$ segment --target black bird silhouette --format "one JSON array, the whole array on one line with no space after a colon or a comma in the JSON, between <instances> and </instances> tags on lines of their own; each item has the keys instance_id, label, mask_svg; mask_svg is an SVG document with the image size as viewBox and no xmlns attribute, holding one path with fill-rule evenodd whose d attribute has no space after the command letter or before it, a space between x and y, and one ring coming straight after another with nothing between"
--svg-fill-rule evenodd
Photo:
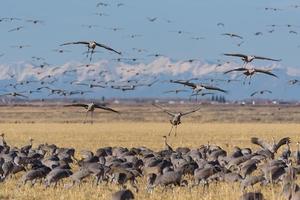
<instances>
[{"instance_id":1,"label":"black bird silhouette","mask_svg":"<svg viewBox=\"0 0 300 200\"><path fill-rule=\"evenodd\" d=\"M212 90L219 91L225 93L227 93L227 91L217 87L201 84L197 84L186 81L172 81L172 80L169 82L176 83L188 86L192 88L194 93L196 93L196 94L204 90Z\"/></svg>"},{"instance_id":2,"label":"black bird silhouette","mask_svg":"<svg viewBox=\"0 0 300 200\"><path fill-rule=\"evenodd\" d=\"M243 39L243 37L239 35L232 33L223 33L222 35L231 37L232 38L236 38Z\"/></svg>"},{"instance_id":3,"label":"black bird silhouette","mask_svg":"<svg viewBox=\"0 0 300 200\"><path fill-rule=\"evenodd\" d=\"M227 56L240 57L244 62L243 68L244 67L249 63L253 61L254 59L267 60L272 61L276 61L278 62L282 60L280 59L276 59L270 58L259 56L252 55L248 55L236 53L226 53L223 55Z\"/></svg>"},{"instance_id":4,"label":"black bird silhouette","mask_svg":"<svg viewBox=\"0 0 300 200\"><path fill-rule=\"evenodd\" d=\"M120 114L119 113L119 112L102 104L91 103L87 104L79 103L74 103L76 104L65 105L65 107L83 107L87 110L84 122L82 123L86 123L86 120L89 112L91 112L91 123L93 123L93 115L94 111L96 108L105 110L110 111L116 113Z\"/></svg>"},{"instance_id":5,"label":"black bird silhouette","mask_svg":"<svg viewBox=\"0 0 300 200\"><path fill-rule=\"evenodd\" d=\"M270 93L271 95L272 91L268 90L259 90L261 91L256 91L251 94L250 96L252 97L258 94Z\"/></svg>"},{"instance_id":6,"label":"black bird silhouette","mask_svg":"<svg viewBox=\"0 0 300 200\"><path fill-rule=\"evenodd\" d=\"M225 72L223 73L225 74L237 71L240 72L244 72L242 73L246 76L245 77L243 84L245 84L245 80L248 76L250 78L249 83L249 84L251 83L251 79L253 75L257 73L261 73L272 76L278 78L278 76L277 76L271 72L271 70L260 69L254 68L235 68L237 69L233 69Z\"/></svg>"},{"instance_id":7,"label":"black bird silhouette","mask_svg":"<svg viewBox=\"0 0 300 200\"><path fill-rule=\"evenodd\" d=\"M95 51L94 51L97 46L116 53L120 55L121 55L121 52L117 51L110 47L103 44L98 43L95 41L79 41L77 42L70 42L62 44L60 46L76 44L83 44L87 46L88 48L87 53L90 53L90 61L92 58L92 56ZM88 57L88 54L87 55Z\"/></svg>"}]
</instances>

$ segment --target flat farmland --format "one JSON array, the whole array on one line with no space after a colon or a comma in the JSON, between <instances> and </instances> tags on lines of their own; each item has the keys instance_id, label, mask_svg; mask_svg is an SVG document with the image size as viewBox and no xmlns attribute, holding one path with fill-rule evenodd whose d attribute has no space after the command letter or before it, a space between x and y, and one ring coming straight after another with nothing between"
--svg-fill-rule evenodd
<instances>
[{"instance_id":1,"label":"flat farmland","mask_svg":"<svg viewBox=\"0 0 300 200\"><path fill-rule=\"evenodd\" d=\"M165 148L162 136L167 135L170 129L169 116L154 108L150 105L142 106L113 106L112 107L120 111L120 115L99 111L95 112L95 124L81 123L85 116L84 110L80 108L67 108L59 106L43 107L0 107L1 118L0 129L5 135L6 142L11 146L21 147L28 144L29 137L34 139L32 148L36 148L40 144L55 144L59 147L71 147L76 149L75 158L81 159L81 150L89 150L94 152L100 147L124 147L129 149L133 147L146 147L158 152ZM205 106L198 112L183 118L183 123L179 125L177 137L172 136L168 138L168 143L172 148L185 147L196 149L207 144L217 145L230 153L236 145L242 148L249 147L254 150L260 149L257 145L253 145L250 141L250 137L258 137L271 142L273 137L277 140L288 135L292 139L291 149L296 151L296 142L300 140L300 124L298 124L298 107L246 107L240 106L236 107L216 105L218 106ZM1 183L0 192L1 199L106 199L110 199L112 193L119 190L120 186L110 183L102 183L98 186L94 185L92 177L86 178L80 186L66 187L71 183L71 179L65 179L56 187L45 188L44 184L36 183L32 188L29 183L23 187L21 178L25 172L21 172ZM136 199L167 200L176 199L180 200L189 199L195 199L211 200L222 199L227 200L238 199L242 192L238 183L224 183L210 184L208 189L202 186L192 187L193 179L189 174L182 178L188 182L188 187L176 187L172 189L165 189L157 186L151 193L146 190L147 180L145 176L137 178L138 192L134 192ZM277 200L284 199L280 194L282 189L279 185L261 187L257 184L253 189L249 188L249 191L261 191L267 199ZM176 106L176 110L191 110L194 106ZM70 165L74 172L78 170L78 165L74 163ZM134 190L129 183L126 188Z\"/></svg>"},{"instance_id":2,"label":"flat farmland","mask_svg":"<svg viewBox=\"0 0 300 200\"><path fill-rule=\"evenodd\" d=\"M253 106L227 105L218 104L214 105L201 105L201 109L197 112L183 118L182 122L207 123L214 123L218 122L237 123L243 122L247 123L251 122L258 123L296 123L300 122L300 106L281 106L277 105L271 106ZM64 107L60 104L48 106L50 105L36 104L38 105L14 106L0 106L0 123L80 123L83 121L86 113L84 108L76 107ZM122 113L119 115L101 110L96 110L94 114L94 122L109 122L113 121L126 122L168 122L169 120L168 115L150 104L110 104L109 106ZM175 111L188 111L200 105L190 104L185 105L177 104L165 106L167 109Z\"/></svg>"}]
</instances>

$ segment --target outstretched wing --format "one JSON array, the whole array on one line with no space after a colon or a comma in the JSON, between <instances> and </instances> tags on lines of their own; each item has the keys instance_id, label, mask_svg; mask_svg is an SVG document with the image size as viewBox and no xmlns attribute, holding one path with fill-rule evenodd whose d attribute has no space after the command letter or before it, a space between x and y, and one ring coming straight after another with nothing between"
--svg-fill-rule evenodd
<instances>
[{"instance_id":1,"label":"outstretched wing","mask_svg":"<svg viewBox=\"0 0 300 200\"><path fill-rule=\"evenodd\" d=\"M27 98L29 97L19 93L16 93L16 96L25 97L23 98Z\"/></svg>"},{"instance_id":2,"label":"outstretched wing","mask_svg":"<svg viewBox=\"0 0 300 200\"><path fill-rule=\"evenodd\" d=\"M250 95L251 97L257 94L259 91L256 91L254 92Z\"/></svg>"},{"instance_id":3,"label":"outstretched wing","mask_svg":"<svg viewBox=\"0 0 300 200\"><path fill-rule=\"evenodd\" d=\"M273 92L269 90L264 90L261 92L266 92L271 94Z\"/></svg>"},{"instance_id":4,"label":"outstretched wing","mask_svg":"<svg viewBox=\"0 0 300 200\"><path fill-rule=\"evenodd\" d=\"M194 88L196 87L196 84L186 81L187 82L177 81L172 81L172 80L169 82L176 83L188 86Z\"/></svg>"},{"instance_id":5,"label":"outstretched wing","mask_svg":"<svg viewBox=\"0 0 300 200\"><path fill-rule=\"evenodd\" d=\"M93 87L99 87L104 88L106 87L98 84L92 84Z\"/></svg>"},{"instance_id":6,"label":"outstretched wing","mask_svg":"<svg viewBox=\"0 0 300 200\"><path fill-rule=\"evenodd\" d=\"M175 93L184 92L188 92L188 90L180 89L176 90L170 90L162 92L166 94L167 93Z\"/></svg>"},{"instance_id":7,"label":"outstretched wing","mask_svg":"<svg viewBox=\"0 0 300 200\"><path fill-rule=\"evenodd\" d=\"M60 46L68 45L75 44L83 44L87 45L90 43L86 41L79 41L77 42L69 42L61 44Z\"/></svg>"},{"instance_id":8,"label":"outstretched wing","mask_svg":"<svg viewBox=\"0 0 300 200\"><path fill-rule=\"evenodd\" d=\"M203 96L208 95L212 95L215 93L209 92L202 92L204 93L198 92L200 93L196 93L189 95L192 96Z\"/></svg>"},{"instance_id":9,"label":"outstretched wing","mask_svg":"<svg viewBox=\"0 0 300 200\"><path fill-rule=\"evenodd\" d=\"M173 113L165 109L159 105L153 103L152 105L160 109L164 112L170 115L171 116L175 116L175 113Z\"/></svg>"},{"instance_id":10,"label":"outstretched wing","mask_svg":"<svg viewBox=\"0 0 300 200\"><path fill-rule=\"evenodd\" d=\"M272 76L276 77L277 79L278 77L278 76L267 70L257 69L255 69L255 72L262 73Z\"/></svg>"},{"instance_id":11,"label":"outstretched wing","mask_svg":"<svg viewBox=\"0 0 300 200\"><path fill-rule=\"evenodd\" d=\"M276 152L277 152L277 151L282 145L289 144L291 142L289 137L284 137L286 138L282 138L278 143L274 145L273 151Z\"/></svg>"},{"instance_id":12,"label":"outstretched wing","mask_svg":"<svg viewBox=\"0 0 300 200\"><path fill-rule=\"evenodd\" d=\"M1 94L0 96L7 96L12 94L10 93L4 93L6 94Z\"/></svg>"},{"instance_id":13,"label":"outstretched wing","mask_svg":"<svg viewBox=\"0 0 300 200\"><path fill-rule=\"evenodd\" d=\"M225 74L236 71L245 71L248 69L242 68L238 68L230 70L229 70L223 73Z\"/></svg>"},{"instance_id":14,"label":"outstretched wing","mask_svg":"<svg viewBox=\"0 0 300 200\"><path fill-rule=\"evenodd\" d=\"M187 114L193 113L199 110L201 107L200 106L198 107L193 110L186 112L182 113L182 117L184 115L189 115Z\"/></svg>"},{"instance_id":15,"label":"outstretched wing","mask_svg":"<svg viewBox=\"0 0 300 200\"><path fill-rule=\"evenodd\" d=\"M238 38L243 39L243 37L236 34L230 33L224 33L221 35L224 35L232 37L237 37Z\"/></svg>"},{"instance_id":16,"label":"outstretched wing","mask_svg":"<svg viewBox=\"0 0 300 200\"><path fill-rule=\"evenodd\" d=\"M243 54L230 53L226 53L222 55L228 56L241 57L246 58L247 56Z\"/></svg>"},{"instance_id":17,"label":"outstretched wing","mask_svg":"<svg viewBox=\"0 0 300 200\"><path fill-rule=\"evenodd\" d=\"M243 37L239 35L235 34L232 34L233 37L237 37L238 38L243 39Z\"/></svg>"},{"instance_id":18,"label":"outstretched wing","mask_svg":"<svg viewBox=\"0 0 300 200\"><path fill-rule=\"evenodd\" d=\"M213 90L220 91L225 93L229 92L227 91L217 87L210 86L204 85L200 85L203 87L209 90Z\"/></svg>"},{"instance_id":19,"label":"outstretched wing","mask_svg":"<svg viewBox=\"0 0 300 200\"><path fill-rule=\"evenodd\" d=\"M255 56L254 55L255 59L268 60L273 61L277 61L278 62L282 60L280 59L275 59L264 57L259 56Z\"/></svg>"},{"instance_id":20,"label":"outstretched wing","mask_svg":"<svg viewBox=\"0 0 300 200\"><path fill-rule=\"evenodd\" d=\"M64 105L66 107L83 107L87 109L88 107L88 105L87 104L75 103L77 104Z\"/></svg>"},{"instance_id":21,"label":"outstretched wing","mask_svg":"<svg viewBox=\"0 0 300 200\"><path fill-rule=\"evenodd\" d=\"M90 84L82 83L76 83L76 85L81 85L88 86Z\"/></svg>"},{"instance_id":22,"label":"outstretched wing","mask_svg":"<svg viewBox=\"0 0 300 200\"><path fill-rule=\"evenodd\" d=\"M121 52L114 50L114 49L103 44L97 43L96 41L96 45L103 48L108 50L111 51L112 51L120 55L121 55Z\"/></svg>"},{"instance_id":23,"label":"outstretched wing","mask_svg":"<svg viewBox=\"0 0 300 200\"><path fill-rule=\"evenodd\" d=\"M109 111L116 113L120 114L118 113L121 113L111 108L104 106L100 104L95 104L95 108L97 108Z\"/></svg>"},{"instance_id":24,"label":"outstretched wing","mask_svg":"<svg viewBox=\"0 0 300 200\"><path fill-rule=\"evenodd\" d=\"M264 149L267 150L271 151L269 150L272 149L270 145L270 144L267 143L260 139L256 137L252 137L251 139L251 143L258 145Z\"/></svg>"}]
</instances>

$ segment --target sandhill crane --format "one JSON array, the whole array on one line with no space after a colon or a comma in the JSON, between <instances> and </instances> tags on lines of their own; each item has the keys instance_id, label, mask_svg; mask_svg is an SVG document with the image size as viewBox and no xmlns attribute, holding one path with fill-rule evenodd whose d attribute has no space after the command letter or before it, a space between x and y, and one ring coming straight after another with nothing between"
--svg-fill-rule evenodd
<instances>
[{"instance_id":1,"label":"sandhill crane","mask_svg":"<svg viewBox=\"0 0 300 200\"><path fill-rule=\"evenodd\" d=\"M147 19L149 22L153 22L157 20L157 17L152 17L154 18L148 17L147 18Z\"/></svg>"},{"instance_id":2,"label":"sandhill crane","mask_svg":"<svg viewBox=\"0 0 300 200\"><path fill-rule=\"evenodd\" d=\"M251 62L255 59L265 60L276 61L278 62L282 60L280 59L275 59L264 57L252 55L248 55L236 53L226 53L223 55L228 56L241 57L244 62L243 67L245 68L247 64Z\"/></svg>"},{"instance_id":3,"label":"sandhill crane","mask_svg":"<svg viewBox=\"0 0 300 200\"><path fill-rule=\"evenodd\" d=\"M31 138L29 140L29 144L22 147L21 147L20 151L26 153L27 155L29 151L32 147L33 143L31 142L35 141Z\"/></svg>"},{"instance_id":4,"label":"sandhill crane","mask_svg":"<svg viewBox=\"0 0 300 200\"><path fill-rule=\"evenodd\" d=\"M59 181L72 175L74 173L68 169L67 169L56 168L49 172L49 173L46 177L45 183L46 187L48 187L53 183L54 183L54 187L56 187L58 182Z\"/></svg>"},{"instance_id":5,"label":"sandhill crane","mask_svg":"<svg viewBox=\"0 0 300 200\"><path fill-rule=\"evenodd\" d=\"M93 53L96 51L94 51L97 46L105 49L116 53L120 55L121 55L121 52L117 51L110 47L103 44L98 43L95 41L80 41L76 42L68 42L60 45L60 46L76 44L83 44L87 46L88 48L87 53L87 57L90 52L90 62L92 59Z\"/></svg>"},{"instance_id":6,"label":"sandhill crane","mask_svg":"<svg viewBox=\"0 0 300 200\"><path fill-rule=\"evenodd\" d=\"M289 137L285 137L281 139L276 143L273 137L273 144L271 144L267 143L260 139L256 137L252 137L251 140L252 143L258 145L264 149L268 150L273 153L276 153L279 148L283 145L290 143L290 139Z\"/></svg>"},{"instance_id":7,"label":"sandhill crane","mask_svg":"<svg viewBox=\"0 0 300 200\"><path fill-rule=\"evenodd\" d=\"M250 192L243 194L240 198L240 200L264 200L263 194L259 192Z\"/></svg>"},{"instance_id":8,"label":"sandhill crane","mask_svg":"<svg viewBox=\"0 0 300 200\"><path fill-rule=\"evenodd\" d=\"M220 35L228 36L232 38L236 38L243 39L243 37L239 35L232 33L224 33Z\"/></svg>"},{"instance_id":9,"label":"sandhill crane","mask_svg":"<svg viewBox=\"0 0 300 200\"><path fill-rule=\"evenodd\" d=\"M79 103L75 103L77 104L65 105L67 107L83 107L87 110L84 122L82 123L86 123L86 120L89 112L91 112L91 123L93 123L93 113L95 109L96 108L97 108L109 111L116 113L120 114L119 113L119 112L113 109L100 104L92 103L87 104Z\"/></svg>"},{"instance_id":10,"label":"sandhill crane","mask_svg":"<svg viewBox=\"0 0 300 200\"><path fill-rule=\"evenodd\" d=\"M252 97L258 94L263 94L267 93L271 94L273 92L269 90L259 90L261 91L256 91L252 93L251 94L250 96Z\"/></svg>"},{"instance_id":11,"label":"sandhill crane","mask_svg":"<svg viewBox=\"0 0 300 200\"><path fill-rule=\"evenodd\" d=\"M9 93L1 94L0 97L2 96L6 96L19 97L28 98L28 96L26 96L20 93L15 92L11 92Z\"/></svg>"},{"instance_id":12,"label":"sandhill crane","mask_svg":"<svg viewBox=\"0 0 300 200\"><path fill-rule=\"evenodd\" d=\"M227 93L227 91L220 88L206 85L202 84L198 84L192 83L188 81L175 81L171 80L170 82L172 83L176 83L188 86L192 88L193 89L193 93L196 94L197 94L204 90L210 90L219 91L225 93Z\"/></svg>"},{"instance_id":13,"label":"sandhill crane","mask_svg":"<svg viewBox=\"0 0 300 200\"><path fill-rule=\"evenodd\" d=\"M128 190L121 190L112 194L112 200L132 200L134 199L134 195L131 191L127 189Z\"/></svg>"},{"instance_id":14,"label":"sandhill crane","mask_svg":"<svg viewBox=\"0 0 300 200\"><path fill-rule=\"evenodd\" d=\"M18 31L24 28L24 26L20 26L13 28L7 31L9 32Z\"/></svg>"},{"instance_id":15,"label":"sandhill crane","mask_svg":"<svg viewBox=\"0 0 300 200\"><path fill-rule=\"evenodd\" d=\"M72 187L75 183L76 184L80 185L81 181L85 178L86 178L91 175L91 172L87 169L83 168L74 173L70 176L72 180L72 185L71 185Z\"/></svg>"},{"instance_id":16,"label":"sandhill crane","mask_svg":"<svg viewBox=\"0 0 300 200\"><path fill-rule=\"evenodd\" d=\"M183 174L182 168L181 170L180 168L173 171L167 171L162 174L156 175L158 174L152 174L152 179L149 184L148 189L150 189L154 187L159 185L162 186L167 186L171 185L180 186Z\"/></svg>"},{"instance_id":17,"label":"sandhill crane","mask_svg":"<svg viewBox=\"0 0 300 200\"><path fill-rule=\"evenodd\" d=\"M179 112L177 113L171 112L158 105L153 103L152 105L160 109L164 112L171 116L172 117L173 117L170 121L171 125L172 125L168 135L170 136L170 135L172 131L174 126L175 126L175 132L174 134L176 137L177 133L177 127L180 123L181 125L181 117L195 112L199 110L201 108L199 107L197 108L187 112L181 113L183 112Z\"/></svg>"},{"instance_id":18,"label":"sandhill crane","mask_svg":"<svg viewBox=\"0 0 300 200\"><path fill-rule=\"evenodd\" d=\"M98 84L90 84L82 83L78 83L75 85L79 85L88 86L90 88L100 87L101 88L105 88L105 86Z\"/></svg>"},{"instance_id":19,"label":"sandhill crane","mask_svg":"<svg viewBox=\"0 0 300 200\"><path fill-rule=\"evenodd\" d=\"M273 144L271 144L267 143L260 139L256 137L252 137L251 140L252 143L258 145L263 148L264 151L266 151L266 153L270 154L271 157L274 157L274 154L278 152L276 151L283 145L290 143L290 138L288 137L282 138L276 143L273 137Z\"/></svg>"},{"instance_id":20,"label":"sandhill crane","mask_svg":"<svg viewBox=\"0 0 300 200\"><path fill-rule=\"evenodd\" d=\"M250 186L254 186L254 185L263 181L265 181L265 177L262 175L258 175L260 176L248 176L244 179L242 180L241 185L241 189L243 190Z\"/></svg>"},{"instance_id":21,"label":"sandhill crane","mask_svg":"<svg viewBox=\"0 0 300 200\"><path fill-rule=\"evenodd\" d=\"M278 78L278 76L277 76L271 72L271 70L260 69L254 68L238 68L230 70L229 70L223 73L226 74L237 71L238 72L243 72L243 75L245 75L245 78L243 84L245 84L245 81L248 76L249 78L249 83L250 85L252 76L256 74L257 73L261 73L272 76Z\"/></svg>"},{"instance_id":22,"label":"sandhill crane","mask_svg":"<svg viewBox=\"0 0 300 200\"><path fill-rule=\"evenodd\" d=\"M31 185L33 186L37 180L37 179L41 179L45 177L46 177L46 176L51 170L50 168L46 167L40 167L42 168L34 169L33 169L29 171L22 176L22 182L24 185L29 181L31 181Z\"/></svg>"},{"instance_id":23,"label":"sandhill crane","mask_svg":"<svg viewBox=\"0 0 300 200\"><path fill-rule=\"evenodd\" d=\"M296 79L291 79L293 80L289 80L288 82L290 85L294 85L300 82L300 80Z\"/></svg>"}]
</instances>

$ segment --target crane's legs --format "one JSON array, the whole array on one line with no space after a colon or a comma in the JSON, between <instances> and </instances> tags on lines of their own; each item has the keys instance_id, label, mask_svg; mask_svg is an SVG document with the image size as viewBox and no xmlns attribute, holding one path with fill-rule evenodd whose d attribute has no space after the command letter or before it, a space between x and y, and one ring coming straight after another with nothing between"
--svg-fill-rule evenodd
<instances>
[{"instance_id":1,"label":"crane's legs","mask_svg":"<svg viewBox=\"0 0 300 200\"><path fill-rule=\"evenodd\" d=\"M177 125L175 125L175 138L177 135Z\"/></svg>"},{"instance_id":2,"label":"crane's legs","mask_svg":"<svg viewBox=\"0 0 300 200\"><path fill-rule=\"evenodd\" d=\"M90 61L91 63L92 59L94 53L94 49L92 49L90 55Z\"/></svg>"},{"instance_id":3,"label":"crane's legs","mask_svg":"<svg viewBox=\"0 0 300 200\"><path fill-rule=\"evenodd\" d=\"M89 46L87 52L86 57L88 58L90 51L90 50Z\"/></svg>"},{"instance_id":4,"label":"crane's legs","mask_svg":"<svg viewBox=\"0 0 300 200\"><path fill-rule=\"evenodd\" d=\"M93 124L93 117L94 113L95 112L91 111L91 124Z\"/></svg>"},{"instance_id":5,"label":"crane's legs","mask_svg":"<svg viewBox=\"0 0 300 200\"><path fill-rule=\"evenodd\" d=\"M173 129L174 124L173 126L172 124L171 129L169 132L168 136L170 136L171 133Z\"/></svg>"},{"instance_id":6,"label":"crane's legs","mask_svg":"<svg viewBox=\"0 0 300 200\"><path fill-rule=\"evenodd\" d=\"M251 74L249 78L249 84L248 82L249 86L251 84L251 80L252 76Z\"/></svg>"},{"instance_id":7,"label":"crane's legs","mask_svg":"<svg viewBox=\"0 0 300 200\"><path fill-rule=\"evenodd\" d=\"M86 114L85 118L83 122L84 123L86 123L87 118L89 111L87 111Z\"/></svg>"},{"instance_id":8,"label":"crane's legs","mask_svg":"<svg viewBox=\"0 0 300 200\"><path fill-rule=\"evenodd\" d=\"M245 85L247 77L248 76L245 76L243 81L243 85Z\"/></svg>"}]
</instances>

